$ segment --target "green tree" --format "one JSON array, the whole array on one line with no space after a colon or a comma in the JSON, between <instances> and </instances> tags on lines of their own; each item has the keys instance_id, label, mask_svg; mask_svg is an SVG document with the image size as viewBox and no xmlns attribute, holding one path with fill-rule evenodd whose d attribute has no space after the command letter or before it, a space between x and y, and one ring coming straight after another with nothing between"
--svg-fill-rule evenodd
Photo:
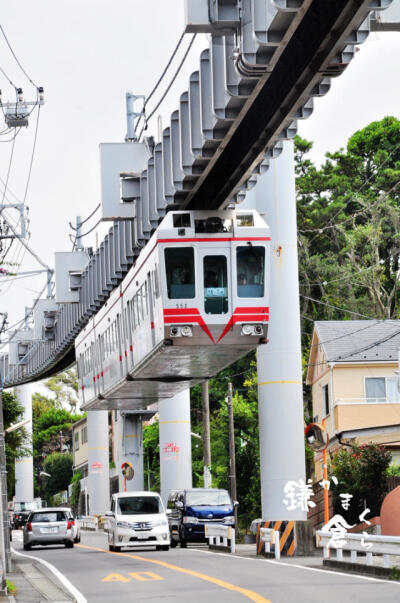
<instances>
[{"instance_id":1,"label":"green tree","mask_svg":"<svg viewBox=\"0 0 400 603\"><path fill-rule=\"evenodd\" d=\"M78 396L78 389L77 370L75 366L50 378L45 382L45 386L54 394L55 406L59 408L68 408L71 413L76 413L77 411L79 401Z\"/></svg>"},{"instance_id":2,"label":"green tree","mask_svg":"<svg viewBox=\"0 0 400 603\"><path fill-rule=\"evenodd\" d=\"M369 518L380 514L380 508L387 490L387 471L391 461L391 453L384 447L373 443L360 446L355 445L350 449L342 449L333 455L329 471L330 476L334 475L338 479L338 484L331 483L335 513L343 514L340 494L352 494L350 506L345 515L350 524L359 523L359 516L366 507L370 509Z\"/></svg>"},{"instance_id":3,"label":"green tree","mask_svg":"<svg viewBox=\"0 0 400 603\"><path fill-rule=\"evenodd\" d=\"M9 433L5 434L6 469L7 471L7 485L8 495L11 500L13 495L15 486L15 461L25 455L28 451L28 447L30 443L27 439L27 435L24 427ZM12 425L17 423L22 420L24 410L22 405L19 404L15 396L11 392L3 391L2 396L3 412L4 428L6 429Z\"/></svg>"},{"instance_id":4,"label":"green tree","mask_svg":"<svg viewBox=\"0 0 400 603\"><path fill-rule=\"evenodd\" d=\"M59 492L66 490L71 481L73 461L71 453L65 453L55 452L46 457L42 469L50 475L44 478L44 486L45 498L48 500Z\"/></svg>"}]
</instances>

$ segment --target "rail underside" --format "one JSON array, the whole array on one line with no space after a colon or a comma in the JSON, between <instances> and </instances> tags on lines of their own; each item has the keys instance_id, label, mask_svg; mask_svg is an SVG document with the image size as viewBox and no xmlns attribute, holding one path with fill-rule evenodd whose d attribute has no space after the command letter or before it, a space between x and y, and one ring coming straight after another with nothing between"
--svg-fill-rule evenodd
<instances>
[{"instance_id":1,"label":"rail underside","mask_svg":"<svg viewBox=\"0 0 400 603\"><path fill-rule=\"evenodd\" d=\"M257 337L245 338L232 333L233 328L224 343L215 344L206 336L199 341L199 338L189 338L174 345L161 344L152 352L151 356L145 359L122 380L97 399L89 402L83 406L83 410L130 410L143 409L161 399L171 398L178 393L187 389L207 378L214 376L220 371L256 348L259 342Z\"/></svg>"}]
</instances>

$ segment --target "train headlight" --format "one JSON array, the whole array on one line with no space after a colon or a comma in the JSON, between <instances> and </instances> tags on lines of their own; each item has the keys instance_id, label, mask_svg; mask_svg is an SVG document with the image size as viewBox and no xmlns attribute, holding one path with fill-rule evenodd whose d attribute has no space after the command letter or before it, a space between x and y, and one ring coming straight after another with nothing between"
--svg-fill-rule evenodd
<instances>
[{"instance_id":1,"label":"train headlight","mask_svg":"<svg viewBox=\"0 0 400 603\"><path fill-rule=\"evenodd\" d=\"M181 328L181 332L182 336L188 337L192 337L193 334L192 329L190 326L184 326Z\"/></svg>"},{"instance_id":2,"label":"train headlight","mask_svg":"<svg viewBox=\"0 0 400 603\"><path fill-rule=\"evenodd\" d=\"M243 335L252 335L253 331L253 329L252 325L243 325L241 331Z\"/></svg>"}]
</instances>

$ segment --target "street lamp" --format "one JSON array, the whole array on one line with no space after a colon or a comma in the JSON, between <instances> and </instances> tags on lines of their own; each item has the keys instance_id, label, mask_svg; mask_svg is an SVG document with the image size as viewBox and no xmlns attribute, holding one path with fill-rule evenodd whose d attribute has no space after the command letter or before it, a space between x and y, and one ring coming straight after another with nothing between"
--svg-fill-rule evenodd
<instances>
[{"instance_id":1,"label":"street lamp","mask_svg":"<svg viewBox=\"0 0 400 603\"><path fill-rule=\"evenodd\" d=\"M10 433L22 427L31 421L29 420L31 419L25 419L15 424L8 427L5 431L6 433Z\"/></svg>"}]
</instances>

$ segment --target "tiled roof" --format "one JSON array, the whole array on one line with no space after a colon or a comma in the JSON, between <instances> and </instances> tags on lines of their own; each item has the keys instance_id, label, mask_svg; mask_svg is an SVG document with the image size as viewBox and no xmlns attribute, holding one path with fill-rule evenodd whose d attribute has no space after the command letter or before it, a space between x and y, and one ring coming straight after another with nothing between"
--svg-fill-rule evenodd
<instances>
[{"instance_id":1,"label":"tiled roof","mask_svg":"<svg viewBox=\"0 0 400 603\"><path fill-rule=\"evenodd\" d=\"M347 363L365 361L388 361L393 362L397 361L400 344L400 320L358 320L354 321L316 321L315 326L319 341L322 346L327 362L342 362Z\"/></svg>"}]
</instances>

